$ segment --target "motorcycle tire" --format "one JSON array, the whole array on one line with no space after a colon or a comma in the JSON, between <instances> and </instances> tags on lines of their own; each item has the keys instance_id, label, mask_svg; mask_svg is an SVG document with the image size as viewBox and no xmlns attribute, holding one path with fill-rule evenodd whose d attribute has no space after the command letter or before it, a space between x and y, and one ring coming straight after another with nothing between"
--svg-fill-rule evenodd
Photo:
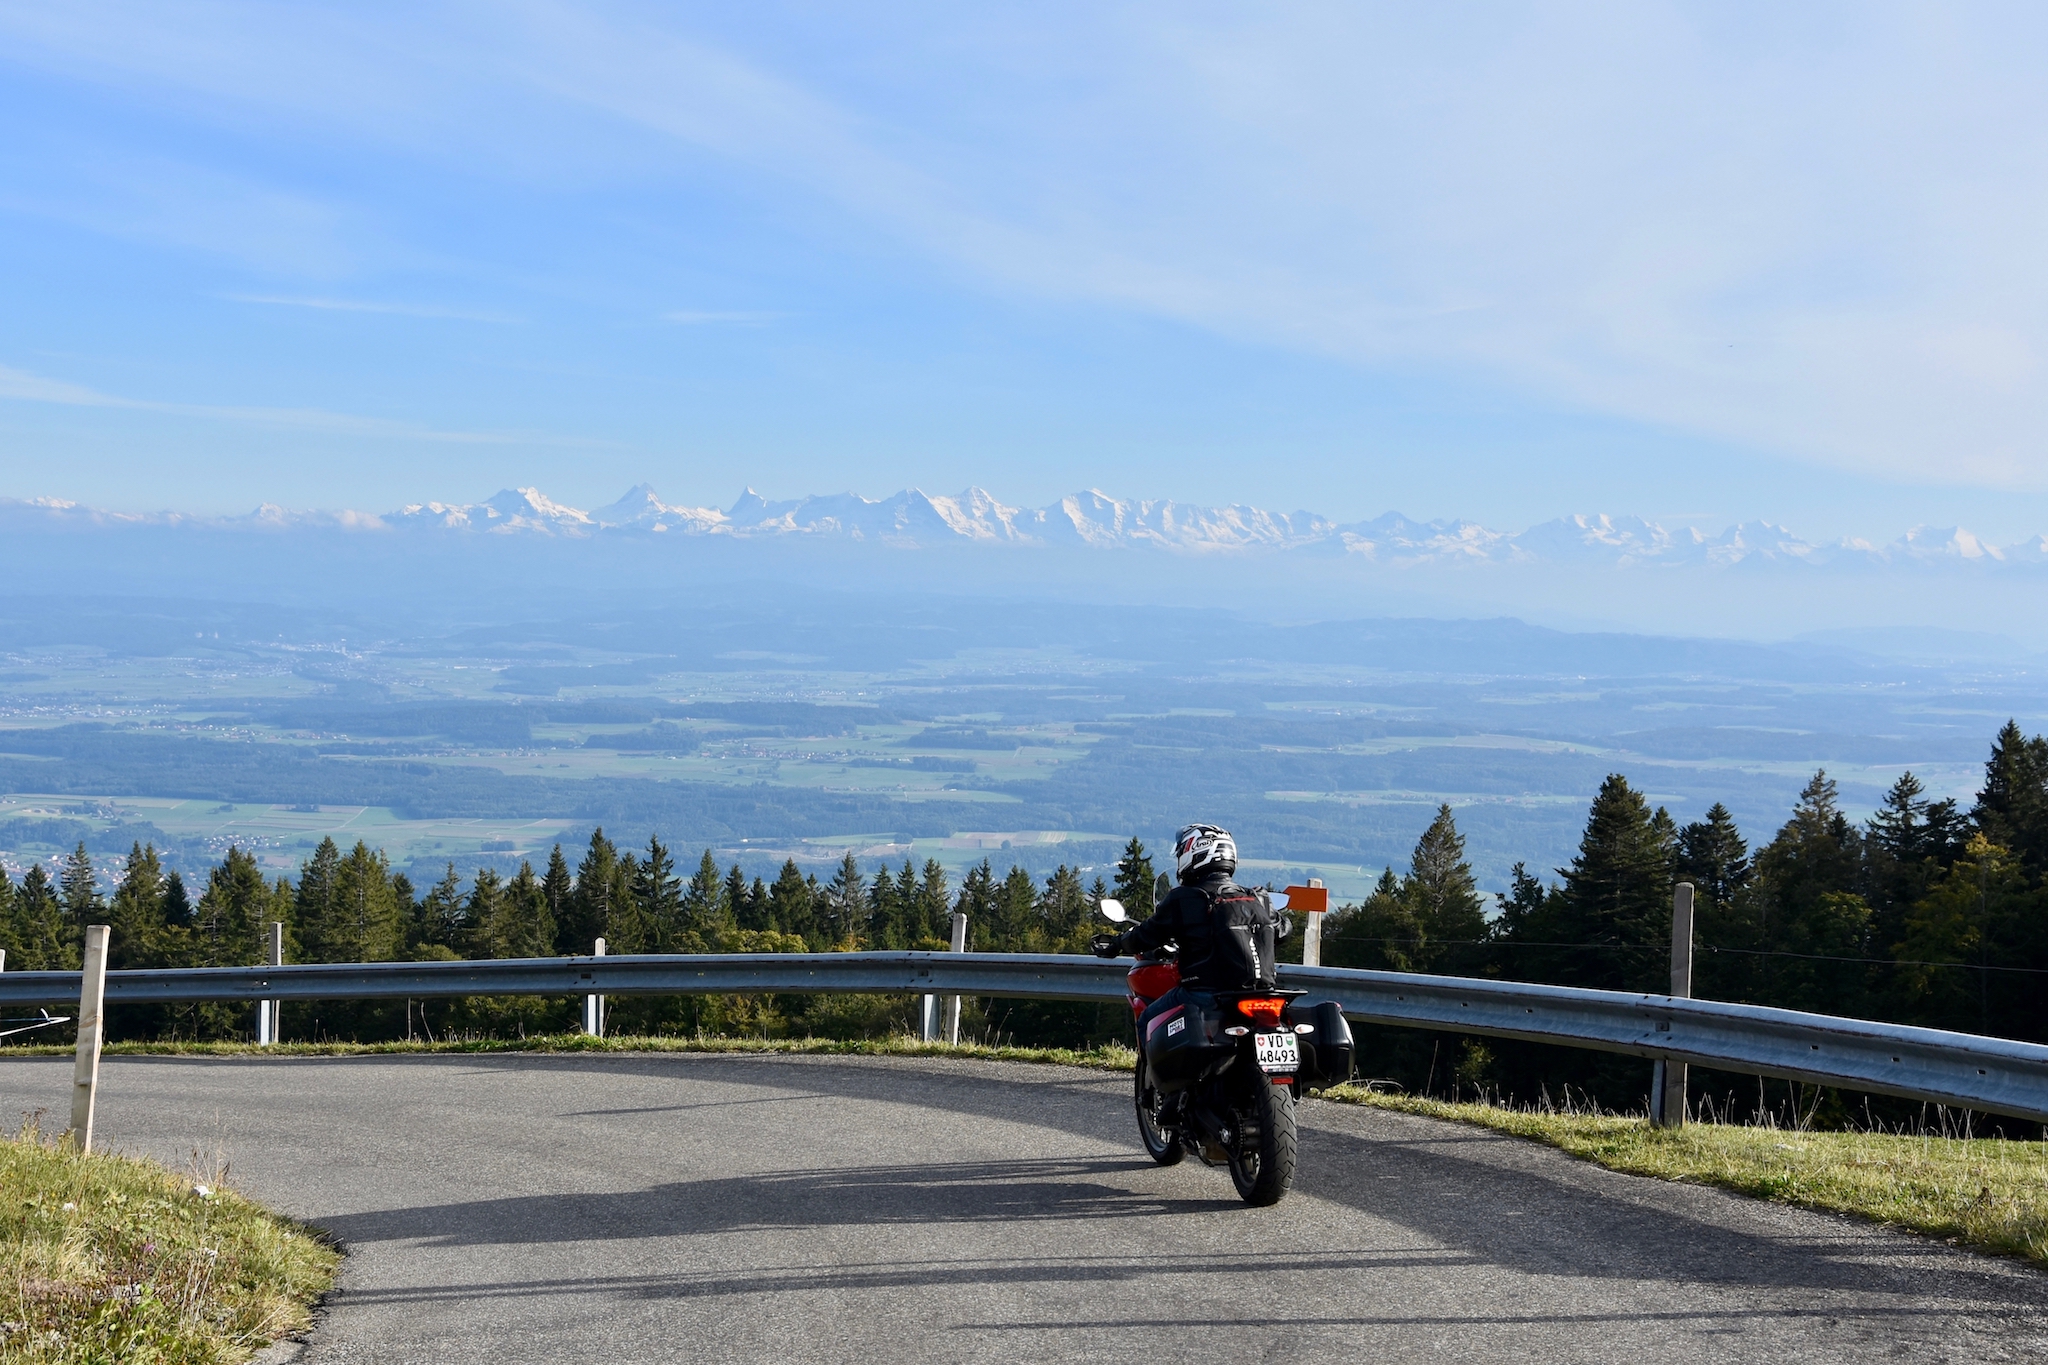
<instances>
[{"instance_id":1,"label":"motorcycle tire","mask_svg":"<svg viewBox=\"0 0 2048 1365\"><path fill-rule=\"evenodd\" d=\"M1162 1127L1157 1121L1159 1098L1149 1082L1146 1062L1141 1050L1135 1068L1135 1106L1141 1141L1152 1160L1160 1166L1170 1166L1182 1160L1184 1149L1178 1132Z\"/></svg>"},{"instance_id":2,"label":"motorcycle tire","mask_svg":"<svg viewBox=\"0 0 2048 1365\"><path fill-rule=\"evenodd\" d=\"M1290 1085L1275 1084L1261 1075L1254 1084L1249 1112L1240 1116L1240 1129L1229 1153L1229 1169L1235 1187L1246 1204L1259 1208L1276 1204L1291 1186L1296 1163L1297 1137L1294 1099Z\"/></svg>"}]
</instances>

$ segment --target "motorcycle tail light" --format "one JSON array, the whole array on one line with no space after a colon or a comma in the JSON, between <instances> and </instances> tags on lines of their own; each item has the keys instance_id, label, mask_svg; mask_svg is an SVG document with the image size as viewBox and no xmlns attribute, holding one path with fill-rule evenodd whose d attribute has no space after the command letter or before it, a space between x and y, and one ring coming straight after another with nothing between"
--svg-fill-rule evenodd
<instances>
[{"instance_id":1,"label":"motorcycle tail light","mask_svg":"<svg viewBox=\"0 0 2048 1365\"><path fill-rule=\"evenodd\" d=\"M1239 1012L1265 1028L1278 1028L1285 1001L1279 998L1247 998L1239 1001L1237 1005Z\"/></svg>"}]
</instances>

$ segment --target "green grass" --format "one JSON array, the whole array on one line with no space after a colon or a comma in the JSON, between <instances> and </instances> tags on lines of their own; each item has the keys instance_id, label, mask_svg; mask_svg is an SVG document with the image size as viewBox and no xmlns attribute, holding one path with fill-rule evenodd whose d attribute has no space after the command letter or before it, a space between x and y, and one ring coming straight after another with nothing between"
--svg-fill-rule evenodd
<instances>
[{"instance_id":1,"label":"green grass","mask_svg":"<svg viewBox=\"0 0 2048 1365\"><path fill-rule=\"evenodd\" d=\"M315 1234L220 1186L221 1171L180 1176L147 1159L77 1152L73 1145L45 1142L32 1126L13 1139L0 1139L0 1360L37 1365L219 1365L245 1361L259 1348L309 1325L312 1305L331 1285L341 1257Z\"/></svg>"},{"instance_id":2,"label":"green grass","mask_svg":"<svg viewBox=\"0 0 2048 1365\"><path fill-rule=\"evenodd\" d=\"M1652 1128L1646 1118L1602 1113L1546 1111L1388 1095L1353 1086L1329 1091L1324 1098L1479 1126L1544 1143L1619 1172L1719 1187L1769 1201L1858 1216L1972 1248L2048 1265L2048 1143L1948 1138L1895 1133L1790 1131L1777 1128L1693 1122L1675 1130Z\"/></svg>"}]
</instances>

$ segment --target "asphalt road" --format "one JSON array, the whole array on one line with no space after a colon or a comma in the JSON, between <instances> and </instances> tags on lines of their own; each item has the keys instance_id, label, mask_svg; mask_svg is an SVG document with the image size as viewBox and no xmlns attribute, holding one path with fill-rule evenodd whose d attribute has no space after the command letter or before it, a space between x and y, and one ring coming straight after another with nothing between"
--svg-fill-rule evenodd
<instances>
[{"instance_id":1,"label":"asphalt road","mask_svg":"<svg viewBox=\"0 0 2048 1365\"><path fill-rule=\"evenodd\" d=\"M1137 1147L1124 1076L1025 1065L815 1057L527 1056L292 1060L117 1058L105 1062L100 1130L108 1144L186 1166L194 1149L229 1161L235 1186L340 1236L350 1253L338 1293L303 1358L305 1365L664 1361L1371 1360L1713 1361L2038 1360L2048 1357L2048 1275L1855 1222L1607 1172L1549 1150L1462 1127L1313 1101L1304 1106L1301 1179L1277 1209L1242 1208L1222 1170L1152 1167ZM66 1104L69 1061L0 1061L0 1116Z\"/></svg>"}]
</instances>

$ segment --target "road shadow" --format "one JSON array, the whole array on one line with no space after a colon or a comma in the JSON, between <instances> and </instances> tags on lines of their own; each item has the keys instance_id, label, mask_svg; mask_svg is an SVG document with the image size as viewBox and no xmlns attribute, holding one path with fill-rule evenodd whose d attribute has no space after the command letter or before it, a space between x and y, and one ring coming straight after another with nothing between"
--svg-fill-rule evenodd
<instances>
[{"instance_id":1,"label":"road shadow","mask_svg":"<svg viewBox=\"0 0 2048 1365\"><path fill-rule=\"evenodd\" d=\"M1060 1221L1080 1222L1164 1216L1229 1207L1235 1200L1168 1197L1130 1187L1129 1177L1152 1164L1141 1156L1130 1159L1086 1160L1045 1159L857 1166L754 1174L666 1183L628 1192L521 1196L343 1215L320 1219L322 1227L350 1244L403 1240L438 1246L712 1236L746 1232L852 1226Z\"/></svg>"}]
</instances>

